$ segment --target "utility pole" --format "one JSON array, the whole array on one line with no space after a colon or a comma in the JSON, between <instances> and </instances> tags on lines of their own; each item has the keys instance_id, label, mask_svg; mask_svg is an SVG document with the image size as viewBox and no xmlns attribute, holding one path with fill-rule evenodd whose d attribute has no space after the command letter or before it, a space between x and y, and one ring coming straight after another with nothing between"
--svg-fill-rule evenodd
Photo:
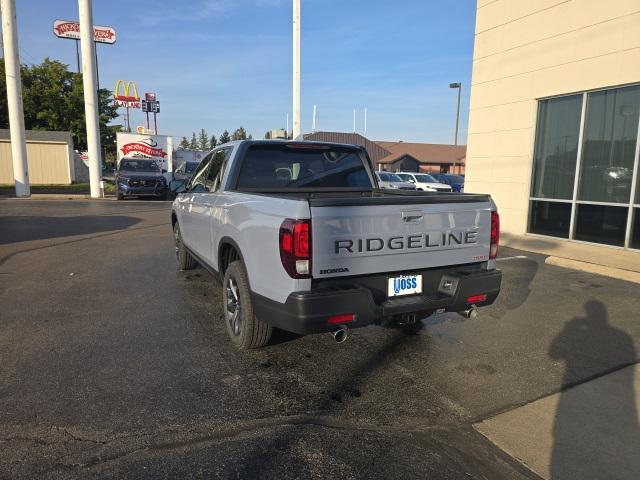
<instances>
[{"instance_id":1,"label":"utility pole","mask_svg":"<svg viewBox=\"0 0 640 480\"><path fill-rule=\"evenodd\" d=\"M365 108L364 113L364 133L366 137L367 129L367 108Z\"/></svg>"},{"instance_id":2,"label":"utility pole","mask_svg":"<svg viewBox=\"0 0 640 480\"><path fill-rule=\"evenodd\" d=\"M448 86L453 89L458 89L457 106L456 124L455 131L455 138L454 145L458 146L458 134L459 126L460 108L461 90L462 84L458 82L454 83L452 83Z\"/></svg>"},{"instance_id":3,"label":"utility pole","mask_svg":"<svg viewBox=\"0 0 640 480\"><path fill-rule=\"evenodd\" d=\"M356 131L356 109L353 109L353 133L357 132Z\"/></svg>"},{"instance_id":4,"label":"utility pole","mask_svg":"<svg viewBox=\"0 0 640 480\"><path fill-rule=\"evenodd\" d=\"M91 198L101 198L103 193L101 187L101 174L100 139L97 92L97 82L95 56L95 45L93 35L92 0L78 0L79 10L83 80L88 151L90 176Z\"/></svg>"},{"instance_id":5,"label":"utility pole","mask_svg":"<svg viewBox=\"0 0 640 480\"><path fill-rule=\"evenodd\" d=\"M10 130L12 158L16 197L30 197L30 186L29 182L22 94L17 28L15 5L15 0L1 0L0 6L1 10L5 64L7 96Z\"/></svg>"},{"instance_id":6,"label":"utility pole","mask_svg":"<svg viewBox=\"0 0 640 480\"><path fill-rule=\"evenodd\" d=\"M293 139L297 139L301 132L301 83L300 79L301 75L301 51L300 32L301 10L301 0L293 0Z\"/></svg>"},{"instance_id":7,"label":"utility pole","mask_svg":"<svg viewBox=\"0 0 640 480\"><path fill-rule=\"evenodd\" d=\"M317 108L315 104L313 107L312 130L312 132L315 132L316 130L316 114Z\"/></svg>"}]
</instances>

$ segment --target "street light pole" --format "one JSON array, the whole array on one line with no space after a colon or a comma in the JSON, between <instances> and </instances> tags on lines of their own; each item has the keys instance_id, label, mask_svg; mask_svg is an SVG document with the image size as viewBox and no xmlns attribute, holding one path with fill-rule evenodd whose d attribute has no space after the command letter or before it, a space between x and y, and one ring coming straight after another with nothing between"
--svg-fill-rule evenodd
<instances>
[{"instance_id":1,"label":"street light pole","mask_svg":"<svg viewBox=\"0 0 640 480\"><path fill-rule=\"evenodd\" d=\"M300 77L301 71L300 34L301 0L293 0L293 139L297 139L301 132L301 86Z\"/></svg>"},{"instance_id":2,"label":"street light pole","mask_svg":"<svg viewBox=\"0 0 640 480\"><path fill-rule=\"evenodd\" d=\"M0 5L2 18L2 34L3 38L7 96L13 169L15 184L16 197L30 197L30 186L29 182L22 94L18 41L15 6L15 0L2 0Z\"/></svg>"},{"instance_id":3,"label":"street light pole","mask_svg":"<svg viewBox=\"0 0 640 480\"><path fill-rule=\"evenodd\" d=\"M460 112L461 90L462 84L459 82L455 82L457 83L452 83L448 86L453 89L458 89L457 106L456 124L455 131L455 138L454 145L458 146L458 140L459 122Z\"/></svg>"},{"instance_id":4,"label":"street light pole","mask_svg":"<svg viewBox=\"0 0 640 480\"><path fill-rule=\"evenodd\" d=\"M92 0L78 0L79 10L81 45L83 81L87 138L89 162L91 198L102 198L102 192L100 187L101 179L101 169L99 119L97 93L97 83L95 49L93 34Z\"/></svg>"}]
</instances>

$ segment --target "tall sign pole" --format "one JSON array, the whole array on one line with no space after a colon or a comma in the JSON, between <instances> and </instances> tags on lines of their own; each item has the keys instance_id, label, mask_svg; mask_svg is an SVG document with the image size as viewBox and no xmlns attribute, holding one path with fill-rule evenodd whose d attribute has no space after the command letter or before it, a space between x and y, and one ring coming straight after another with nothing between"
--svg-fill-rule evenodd
<instances>
[{"instance_id":1,"label":"tall sign pole","mask_svg":"<svg viewBox=\"0 0 640 480\"><path fill-rule=\"evenodd\" d=\"M460 109L461 91L462 85L460 82L450 83L449 87L453 89L458 89L457 101L457 105L456 124L455 130L454 145L458 146L458 133L459 127Z\"/></svg>"},{"instance_id":2,"label":"tall sign pole","mask_svg":"<svg viewBox=\"0 0 640 480\"><path fill-rule=\"evenodd\" d=\"M15 4L15 0L1 0L0 6L2 18L2 31L4 50L7 95L10 129L12 157L16 197L30 197L30 187L29 182L25 132L19 56Z\"/></svg>"},{"instance_id":3,"label":"tall sign pole","mask_svg":"<svg viewBox=\"0 0 640 480\"><path fill-rule=\"evenodd\" d=\"M92 0L78 0L79 10L83 80L88 151L89 161L91 198L102 198L102 191L100 187L101 177L100 138L98 114L97 85L93 31Z\"/></svg>"},{"instance_id":4,"label":"tall sign pole","mask_svg":"<svg viewBox=\"0 0 640 480\"><path fill-rule=\"evenodd\" d=\"M301 8L301 0L293 0L293 139L295 139L301 134L301 87L300 83L301 65L301 57L300 30Z\"/></svg>"}]
</instances>

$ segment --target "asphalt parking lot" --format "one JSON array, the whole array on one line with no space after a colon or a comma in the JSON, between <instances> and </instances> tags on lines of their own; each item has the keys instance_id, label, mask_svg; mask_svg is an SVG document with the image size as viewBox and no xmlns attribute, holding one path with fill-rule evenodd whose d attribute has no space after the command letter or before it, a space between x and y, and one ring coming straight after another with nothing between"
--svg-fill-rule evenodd
<instances>
[{"instance_id":1,"label":"asphalt parking lot","mask_svg":"<svg viewBox=\"0 0 640 480\"><path fill-rule=\"evenodd\" d=\"M279 333L268 348L247 353L237 352L228 340L221 315L219 285L203 270L176 272L168 202L0 200L0 478L451 478L517 479L538 477L473 428L480 421L637 362L640 345L636 284L546 265L543 256L502 248L500 266L504 273L503 290L497 304L483 310L476 321L449 314L424 319L424 328L412 336L391 328L371 327L354 331L346 343L336 344L329 335L299 337ZM609 330L588 331L581 336L567 335L566 327L593 313L593 306ZM612 328L621 335L604 335Z\"/></svg>"}]
</instances>

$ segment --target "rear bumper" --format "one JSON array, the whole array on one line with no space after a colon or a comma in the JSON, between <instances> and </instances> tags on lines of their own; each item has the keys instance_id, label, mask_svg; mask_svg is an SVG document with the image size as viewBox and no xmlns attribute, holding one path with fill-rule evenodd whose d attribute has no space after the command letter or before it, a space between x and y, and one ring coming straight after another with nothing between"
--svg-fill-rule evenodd
<instances>
[{"instance_id":1,"label":"rear bumper","mask_svg":"<svg viewBox=\"0 0 640 480\"><path fill-rule=\"evenodd\" d=\"M423 294L403 297L386 298L386 281L390 274L371 277L358 277L322 282L308 292L295 292L289 295L284 305L253 293L253 309L258 318L278 328L300 334L319 333L335 330L338 326L328 324L328 318L335 315L355 314L355 321L343 324L350 328L357 328L380 323L385 320L414 314L420 318L426 317L436 311L459 312L468 308L467 298L477 295L486 295L486 301L474 303L478 307L492 304L498 296L501 284L502 274L499 270L485 270L477 268L462 267L457 268L417 271L423 275ZM447 283L451 285L448 289L443 288Z\"/></svg>"}]
</instances>

